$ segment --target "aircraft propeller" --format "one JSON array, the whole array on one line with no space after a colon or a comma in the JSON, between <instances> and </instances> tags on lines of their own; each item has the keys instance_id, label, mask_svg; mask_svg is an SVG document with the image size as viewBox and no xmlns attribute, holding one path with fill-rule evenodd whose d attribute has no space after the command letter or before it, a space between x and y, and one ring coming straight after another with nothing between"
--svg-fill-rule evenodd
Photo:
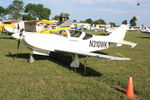
<instances>
[{"instance_id":1,"label":"aircraft propeller","mask_svg":"<svg viewBox=\"0 0 150 100\"><path fill-rule=\"evenodd\" d=\"M20 44L20 39L18 39L17 48L17 52L19 50Z\"/></svg>"},{"instance_id":2,"label":"aircraft propeller","mask_svg":"<svg viewBox=\"0 0 150 100\"><path fill-rule=\"evenodd\" d=\"M19 29L19 36L17 47L17 52L19 50L20 44L20 39L22 38L24 29L20 29L22 30Z\"/></svg>"}]
</instances>

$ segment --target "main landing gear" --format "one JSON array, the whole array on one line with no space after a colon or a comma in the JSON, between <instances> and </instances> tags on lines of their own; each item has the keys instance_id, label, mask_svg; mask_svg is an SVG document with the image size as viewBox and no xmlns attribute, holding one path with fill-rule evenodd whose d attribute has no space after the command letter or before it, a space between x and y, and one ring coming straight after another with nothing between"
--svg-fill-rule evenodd
<instances>
[{"instance_id":1,"label":"main landing gear","mask_svg":"<svg viewBox=\"0 0 150 100\"><path fill-rule=\"evenodd\" d=\"M75 68L79 68L80 62L79 63L79 58L77 54L73 54L72 58L73 60L70 65L70 67Z\"/></svg>"},{"instance_id":2,"label":"main landing gear","mask_svg":"<svg viewBox=\"0 0 150 100\"><path fill-rule=\"evenodd\" d=\"M73 54L72 58L73 60L70 65L70 67L74 68L75 72L77 67L78 69L80 65L80 63L79 58L77 54ZM87 61L88 63L87 56L84 61L84 73L86 76L87 66Z\"/></svg>"},{"instance_id":3,"label":"main landing gear","mask_svg":"<svg viewBox=\"0 0 150 100\"><path fill-rule=\"evenodd\" d=\"M30 55L29 59L28 60L29 63L33 63L35 60L33 56L33 51Z\"/></svg>"},{"instance_id":4,"label":"main landing gear","mask_svg":"<svg viewBox=\"0 0 150 100\"><path fill-rule=\"evenodd\" d=\"M73 54L72 59L73 59L70 65L70 67L75 69L78 68L79 68L80 64L80 63L79 59L78 54ZM34 53L33 52L31 53L30 54L28 61L29 63L33 63L35 60L33 56ZM87 56L84 62L85 63L84 70L84 74L86 74L86 69L87 65L86 67L87 63Z\"/></svg>"}]
</instances>

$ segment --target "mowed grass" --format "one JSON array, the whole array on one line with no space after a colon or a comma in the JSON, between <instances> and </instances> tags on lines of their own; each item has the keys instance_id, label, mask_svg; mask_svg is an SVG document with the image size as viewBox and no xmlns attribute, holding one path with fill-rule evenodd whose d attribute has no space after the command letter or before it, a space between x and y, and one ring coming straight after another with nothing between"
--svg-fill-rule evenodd
<instances>
[{"instance_id":1,"label":"mowed grass","mask_svg":"<svg viewBox=\"0 0 150 100\"><path fill-rule=\"evenodd\" d=\"M79 69L75 70L69 67L71 60L71 56L67 54L58 53L54 54L49 57L39 56L34 56L36 60L35 62L31 64L27 62L29 56L30 50L21 43L18 53L16 49L17 45L17 41L10 36L4 35L0 35L0 100L126 100L130 99L125 96L126 89L127 87L128 77L132 76L133 78L134 89L137 96L137 100L150 100L150 34L146 34L135 31L127 32L125 39L126 40L138 43L138 44L135 48L131 48L128 46L124 46L116 48L112 48L105 50L99 52L114 56L130 57L131 61L110 61L110 60L91 57L80 57L81 65ZM83 71L85 65L87 67L87 71L86 76ZM91 32L94 34L105 34L100 32ZM87 63L84 61L87 60Z\"/></svg>"}]
</instances>

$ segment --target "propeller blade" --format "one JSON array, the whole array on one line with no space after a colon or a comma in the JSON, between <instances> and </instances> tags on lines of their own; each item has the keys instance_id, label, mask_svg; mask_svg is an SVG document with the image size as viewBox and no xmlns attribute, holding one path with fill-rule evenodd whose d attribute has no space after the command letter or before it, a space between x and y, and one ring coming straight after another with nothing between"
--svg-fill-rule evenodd
<instances>
[{"instance_id":1,"label":"propeller blade","mask_svg":"<svg viewBox=\"0 0 150 100\"><path fill-rule=\"evenodd\" d=\"M17 26L17 29L20 29L19 23Z\"/></svg>"},{"instance_id":2,"label":"propeller blade","mask_svg":"<svg viewBox=\"0 0 150 100\"><path fill-rule=\"evenodd\" d=\"M18 41L17 48L17 52L19 50L20 44L20 38Z\"/></svg>"}]
</instances>

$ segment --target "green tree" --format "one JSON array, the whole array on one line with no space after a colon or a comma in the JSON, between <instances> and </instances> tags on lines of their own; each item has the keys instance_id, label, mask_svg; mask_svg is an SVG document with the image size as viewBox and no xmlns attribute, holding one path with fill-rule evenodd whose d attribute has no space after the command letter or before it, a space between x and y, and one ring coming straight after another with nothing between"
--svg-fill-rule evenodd
<instances>
[{"instance_id":1,"label":"green tree","mask_svg":"<svg viewBox=\"0 0 150 100\"><path fill-rule=\"evenodd\" d=\"M0 19L2 19L6 16L7 12L7 10L1 6L0 7Z\"/></svg>"},{"instance_id":2,"label":"green tree","mask_svg":"<svg viewBox=\"0 0 150 100\"><path fill-rule=\"evenodd\" d=\"M57 15L53 17L52 20L59 20L60 16L58 15Z\"/></svg>"},{"instance_id":3,"label":"green tree","mask_svg":"<svg viewBox=\"0 0 150 100\"><path fill-rule=\"evenodd\" d=\"M22 0L13 0L12 4L9 5L7 9L8 11L8 13L10 17L10 19L18 20L22 18L22 14L24 10L23 7L24 4Z\"/></svg>"},{"instance_id":4,"label":"green tree","mask_svg":"<svg viewBox=\"0 0 150 100\"><path fill-rule=\"evenodd\" d=\"M29 15L25 15L25 13L22 17L23 20L37 20L35 18L28 14Z\"/></svg>"},{"instance_id":5,"label":"green tree","mask_svg":"<svg viewBox=\"0 0 150 100\"><path fill-rule=\"evenodd\" d=\"M85 22L81 20L80 23L84 23Z\"/></svg>"},{"instance_id":6,"label":"green tree","mask_svg":"<svg viewBox=\"0 0 150 100\"><path fill-rule=\"evenodd\" d=\"M73 22L77 22L78 21L74 19Z\"/></svg>"},{"instance_id":7,"label":"green tree","mask_svg":"<svg viewBox=\"0 0 150 100\"><path fill-rule=\"evenodd\" d=\"M68 13L61 13L60 16L63 17L69 17L71 15Z\"/></svg>"},{"instance_id":8,"label":"green tree","mask_svg":"<svg viewBox=\"0 0 150 100\"><path fill-rule=\"evenodd\" d=\"M114 27L116 27L116 24L114 22L110 22L109 24Z\"/></svg>"},{"instance_id":9,"label":"green tree","mask_svg":"<svg viewBox=\"0 0 150 100\"><path fill-rule=\"evenodd\" d=\"M34 4L28 3L30 4L26 5L25 10L26 15L31 15L30 16L32 18L41 20L42 19L49 19L49 17L51 14L51 10L47 8L43 8L45 7L41 4ZM30 17L28 16L26 16L28 17Z\"/></svg>"},{"instance_id":10,"label":"green tree","mask_svg":"<svg viewBox=\"0 0 150 100\"><path fill-rule=\"evenodd\" d=\"M134 15L133 17L130 21L130 26L136 26L136 23L137 19Z\"/></svg>"},{"instance_id":11,"label":"green tree","mask_svg":"<svg viewBox=\"0 0 150 100\"><path fill-rule=\"evenodd\" d=\"M93 24L93 20L90 18L86 19L84 22L91 24Z\"/></svg>"},{"instance_id":12,"label":"green tree","mask_svg":"<svg viewBox=\"0 0 150 100\"><path fill-rule=\"evenodd\" d=\"M106 23L103 19L99 19L97 20L96 20L92 23L95 24L106 24Z\"/></svg>"},{"instance_id":13,"label":"green tree","mask_svg":"<svg viewBox=\"0 0 150 100\"><path fill-rule=\"evenodd\" d=\"M123 24L127 25L129 23L127 22L129 21L126 20L122 21L122 23Z\"/></svg>"},{"instance_id":14,"label":"green tree","mask_svg":"<svg viewBox=\"0 0 150 100\"><path fill-rule=\"evenodd\" d=\"M48 19L48 21L51 13L51 10L47 8L42 8L44 9L40 12L39 13L40 17L39 15L39 19ZM41 14L41 15L40 16L40 14Z\"/></svg>"}]
</instances>

